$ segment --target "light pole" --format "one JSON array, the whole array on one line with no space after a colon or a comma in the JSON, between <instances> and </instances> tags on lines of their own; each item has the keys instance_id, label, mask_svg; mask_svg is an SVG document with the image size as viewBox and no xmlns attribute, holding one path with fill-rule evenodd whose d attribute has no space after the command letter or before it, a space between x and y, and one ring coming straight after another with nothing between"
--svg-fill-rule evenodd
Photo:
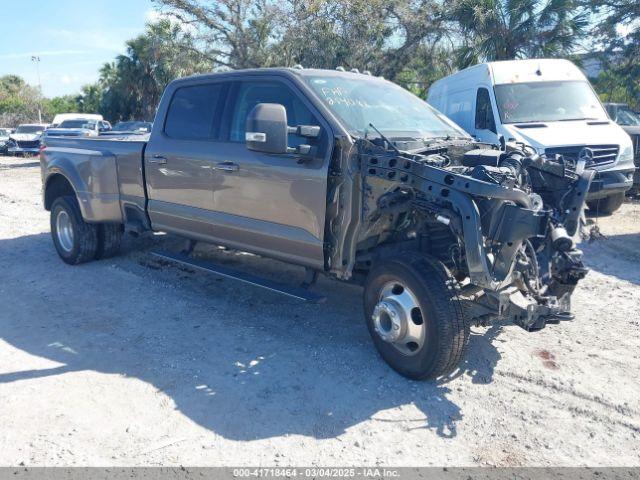
<instances>
[{"instance_id":1,"label":"light pole","mask_svg":"<svg viewBox=\"0 0 640 480\"><path fill-rule=\"evenodd\" d=\"M38 56L32 56L31 59L32 62L35 62L36 66L38 81L39 96L38 101L38 115L40 125L42 123L41 106L42 89L39 69L40 57Z\"/></svg>"}]
</instances>

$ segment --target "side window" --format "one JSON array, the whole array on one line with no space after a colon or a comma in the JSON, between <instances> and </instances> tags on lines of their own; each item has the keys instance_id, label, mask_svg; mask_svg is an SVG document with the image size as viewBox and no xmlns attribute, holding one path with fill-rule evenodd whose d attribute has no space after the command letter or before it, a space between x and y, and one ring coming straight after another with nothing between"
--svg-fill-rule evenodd
<instances>
[{"instance_id":1,"label":"side window","mask_svg":"<svg viewBox=\"0 0 640 480\"><path fill-rule=\"evenodd\" d=\"M472 116L472 106L470 98L473 92L464 91L450 94L448 101L446 104L446 111L444 112L448 117L467 131L471 130Z\"/></svg>"},{"instance_id":2,"label":"side window","mask_svg":"<svg viewBox=\"0 0 640 480\"><path fill-rule=\"evenodd\" d=\"M287 113L287 119L289 126L306 125L319 125L311 112L289 87L282 83L274 81L256 81L254 82L243 82L238 91L232 117L230 133L230 140L236 142L245 142L245 124L247 116L258 103L276 103L284 106ZM289 145L293 147L305 143L309 143L307 139L293 135L289 135Z\"/></svg>"},{"instance_id":3,"label":"side window","mask_svg":"<svg viewBox=\"0 0 640 480\"><path fill-rule=\"evenodd\" d=\"M219 117L215 115L224 86L220 84L207 84L183 87L176 90L171 101L166 117L164 131L167 136L178 139L201 140L207 140L216 138L217 124Z\"/></svg>"},{"instance_id":4,"label":"side window","mask_svg":"<svg viewBox=\"0 0 640 480\"><path fill-rule=\"evenodd\" d=\"M488 90L485 88L479 88L477 92L476 104L475 125L475 129L483 129L492 131L493 133L497 133L494 116L491 104L490 96Z\"/></svg>"}]
</instances>

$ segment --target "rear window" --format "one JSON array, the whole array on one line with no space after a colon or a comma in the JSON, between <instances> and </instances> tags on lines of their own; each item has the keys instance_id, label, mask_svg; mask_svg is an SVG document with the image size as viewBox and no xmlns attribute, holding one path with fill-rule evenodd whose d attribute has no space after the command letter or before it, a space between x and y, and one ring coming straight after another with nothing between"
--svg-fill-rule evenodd
<instances>
[{"instance_id":1,"label":"rear window","mask_svg":"<svg viewBox=\"0 0 640 480\"><path fill-rule=\"evenodd\" d=\"M179 88L175 92L168 110L164 131L170 137L178 139L205 140L215 138L217 123L215 115L222 91L222 84L206 84Z\"/></svg>"}]
</instances>

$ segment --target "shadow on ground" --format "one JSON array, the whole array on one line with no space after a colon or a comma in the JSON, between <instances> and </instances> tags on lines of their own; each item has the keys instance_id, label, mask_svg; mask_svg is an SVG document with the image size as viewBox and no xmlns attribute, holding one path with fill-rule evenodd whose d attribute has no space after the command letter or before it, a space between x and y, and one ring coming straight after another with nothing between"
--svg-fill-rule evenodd
<instances>
[{"instance_id":1,"label":"shadow on ground","mask_svg":"<svg viewBox=\"0 0 640 480\"><path fill-rule=\"evenodd\" d=\"M86 370L137 378L152 385L173 400L176 409L201 426L232 440L248 440L293 434L332 439L362 421L398 422L397 415L390 420L386 410L411 403L417 408L402 416L409 429L427 428L446 438L454 438L464 413L449 397L458 376L470 375L476 384L491 383L495 366L501 357L493 344L502 327L494 326L485 334L472 334L467 358L458 373L440 382L412 382L392 372L376 354L362 320L360 289L324 279L317 288L328 295L328 302L321 306L300 303L229 280L217 280L213 276L170 267L148 268L149 254L130 245L120 258L73 267L63 264L54 253L48 233L0 241L0 262L4 267L0 337L18 350L62 364L49 369L16 371L0 375L0 383L27 381ZM268 260L250 258L251 268L281 274ZM141 242L145 249L158 241Z\"/></svg>"},{"instance_id":2,"label":"shadow on ground","mask_svg":"<svg viewBox=\"0 0 640 480\"><path fill-rule=\"evenodd\" d=\"M0 170L5 170L19 168L25 168L29 167L29 168L41 166L40 165L39 159L38 161L27 161L19 163L10 164L6 164L0 165Z\"/></svg>"},{"instance_id":3,"label":"shadow on ground","mask_svg":"<svg viewBox=\"0 0 640 480\"><path fill-rule=\"evenodd\" d=\"M604 274L613 276L640 285L640 245L640 233L632 233L628 234L606 235L591 242L584 242L579 247L584 251L586 264L590 268ZM605 251L607 255L598 255L599 252Z\"/></svg>"}]
</instances>

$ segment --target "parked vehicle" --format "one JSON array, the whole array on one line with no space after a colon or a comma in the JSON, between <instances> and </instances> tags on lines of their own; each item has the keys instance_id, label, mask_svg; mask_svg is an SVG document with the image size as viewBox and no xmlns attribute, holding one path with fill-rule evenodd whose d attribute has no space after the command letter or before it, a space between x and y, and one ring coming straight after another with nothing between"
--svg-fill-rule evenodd
<instances>
[{"instance_id":1,"label":"parked vehicle","mask_svg":"<svg viewBox=\"0 0 640 480\"><path fill-rule=\"evenodd\" d=\"M565 162L575 164L583 157L586 161L586 167L595 171L596 176L587 198L589 208L608 214L618 209L624 200L625 193L633 184L634 163L631 140L619 126L609 120L606 112L585 76L576 66L567 60L553 59L535 59L484 63L466 69L437 81L429 88L428 102L481 141L498 144L502 138L534 147L538 154L548 156L561 155Z\"/></svg>"},{"instance_id":2,"label":"parked vehicle","mask_svg":"<svg viewBox=\"0 0 640 480\"><path fill-rule=\"evenodd\" d=\"M139 134L150 133L152 128L152 122L136 121L121 121L116 124L111 131L110 134L116 135L117 134Z\"/></svg>"},{"instance_id":3,"label":"parked vehicle","mask_svg":"<svg viewBox=\"0 0 640 480\"><path fill-rule=\"evenodd\" d=\"M0 154L6 154L8 151L8 146L9 140L11 133L12 133L10 129L6 128L0 128Z\"/></svg>"},{"instance_id":4,"label":"parked vehicle","mask_svg":"<svg viewBox=\"0 0 640 480\"><path fill-rule=\"evenodd\" d=\"M44 132L45 137L52 136L90 137L93 136L97 136L111 130L111 126L108 121L101 120L69 119L62 122L55 128L49 128Z\"/></svg>"},{"instance_id":5,"label":"parked vehicle","mask_svg":"<svg viewBox=\"0 0 640 480\"><path fill-rule=\"evenodd\" d=\"M634 160L636 168L634 176L634 183L631 192L635 194L640 193L640 115L629 108L627 104L621 103L604 103L605 107L610 117L628 133L632 140L634 151Z\"/></svg>"},{"instance_id":6,"label":"parked vehicle","mask_svg":"<svg viewBox=\"0 0 640 480\"><path fill-rule=\"evenodd\" d=\"M52 128L58 127L63 121L68 120L77 120L81 119L86 120L101 121L103 120L103 116L99 114L77 113L63 113L55 115L55 116L51 124Z\"/></svg>"},{"instance_id":7,"label":"parked vehicle","mask_svg":"<svg viewBox=\"0 0 640 480\"><path fill-rule=\"evenodd\" d=\"M71 265L111 256L117 252L123 230L141 234L145 230L169 232L190 239L185 253L155 252L159 256L301 298L319 302L321 295L308 289L319 274L364 285L364 318L380 354L396 371L411 378L437 377L455 369L467 348L470 324L500 319L512 321L529 331L544 327L547 322L570 318L570 295L586 271L571 237L575 232L594 171L577 169L511 144L501 151L476 141L425 102L387 80L356 73L299 69L259 69L209 74L173 81L164 92L149 140L138 137L47 138L41 155L44 207L50 211L52 239L60 258ZM189 257L195 241L209 242L289 262L307 268L304 288L289 286Z\"/></svg>"},{"instance_id":8,"label":"parked vehicle","mask_svg":"<svg viewBox=\"0 0 640 480\"><path fill-rule=\"evenodd\" d=\"M10 137L7 148L9 155L21 155L30 154L34 155L39 153L41 135L48 126L45 124L23 124L18 126L16 130Z\"/></svg>"}]
</instances>

